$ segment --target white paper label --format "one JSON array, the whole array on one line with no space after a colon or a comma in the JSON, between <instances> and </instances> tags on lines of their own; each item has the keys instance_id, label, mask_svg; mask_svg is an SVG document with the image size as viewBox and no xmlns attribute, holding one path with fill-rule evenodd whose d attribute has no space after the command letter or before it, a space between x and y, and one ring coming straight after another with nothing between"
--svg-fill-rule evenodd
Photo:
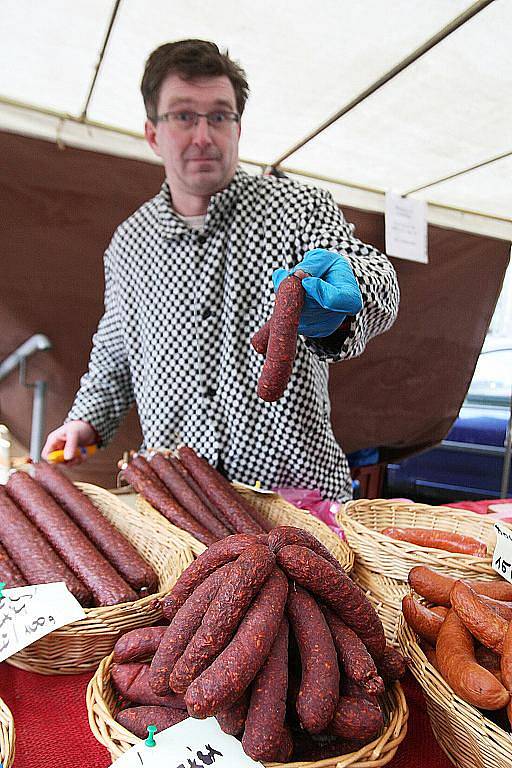
<instances>
[{"instance_id":1,"label":"white paper label","mask_svg":"<svg viewBox=\"0 0 512 768\"><path fill-rule=\"evenodd\" d=\"M494 527L497 536L495 549L493 555L492 566L497 573L503 578L512 583L512 531L499 523L495 523Z\"/></svg>"},{"instance_id":2,"label":"white paper label","mask_svg":"<svg viewBox=\"0 0 512 768\"><path fill-rule=\"evenodd\" d=\"M387 255L423 263L428 263L426 202L402 197L392 192L387 192L385 200L385 238Z\"/></svg>"},{"instance_id":3,"label":"white paper label","mask_svg":"<svg viewBox=\"0 0 512 768\"><path fill-rule=\"evenodd\" d=\"M67 624L85 617L85 612L76 599L69 591L63 582L4 589L0 603L0 662L56 629Z\"/></svg>"},{"instance_id":4,"label":"white paper label","mask_svg":"<svg viewBox=\"0 0 512 768\"><path fill-rule=\"evenodd\" d=\"M218 768L263 768L262 763L256 762L246 755L240 742L235 738L224 733L214 717L203 720L189 718L154 735L155 746L149 747L142 741L125 753L111 765L116 768L203 768L212 766Z\"/></svg>"}]
</instances>

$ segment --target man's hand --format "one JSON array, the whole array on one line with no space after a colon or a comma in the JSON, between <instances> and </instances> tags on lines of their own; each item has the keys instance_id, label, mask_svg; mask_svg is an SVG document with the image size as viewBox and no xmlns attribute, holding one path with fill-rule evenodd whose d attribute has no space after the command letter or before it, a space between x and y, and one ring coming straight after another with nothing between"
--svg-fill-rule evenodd
<instances>
[{"instance_id":1,"label":"man's hand","mask_svg":"<svg viewBox=\"0 0 512 768\"><path fill-rule=\"evenodd\" d=\"M363 304L360 290L347 259L335 252L322 249L307 251L303 260L290 270L276 269L273 274L274 290L277 291L282 279L300 269L312 276L303 278L302 285L305 291L305 301L299 324L298 332L310 338L319 338L331 335L341 324L347 315L354 315L362 309Z\"/></svg>"},{"instance_id":2,"label":"man's hand","mask_svg":"<svg viewBox=\"0 0 512 768\"><path fill-rule=\"evenodd\" d=\"M97 441L97 435L94 429L89 423L79 420L75 420L66 423L49 434L42 451L42 458L47 459L51 451L64 449L64 460L70 465L78 464L82 462L84 458L75 455L79 446L89 445Z\"/></svg>"}]
</instances>

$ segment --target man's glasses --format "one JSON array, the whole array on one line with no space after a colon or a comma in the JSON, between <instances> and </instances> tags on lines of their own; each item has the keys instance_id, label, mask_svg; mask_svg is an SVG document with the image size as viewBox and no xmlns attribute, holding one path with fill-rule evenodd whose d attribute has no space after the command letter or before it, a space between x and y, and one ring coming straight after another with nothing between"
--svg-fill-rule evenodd
<instances>
[{"instance_id":1,"label":"man's glasses","mask_svg":"<svg viewBox=\"0 0 512 768\"><path fill-rule=\"evenodd\" d=\"M240 115L235 112L219 110L206 113L199 113L195 111L187 110L181 110L179 111L170 111L156 116L153 122L166 122L174 128L185 131L197 126L200 117L206 118L207 124L211 127L220 130L228 130L231 125L240 121Z\"/></svg>"}]
</instances>

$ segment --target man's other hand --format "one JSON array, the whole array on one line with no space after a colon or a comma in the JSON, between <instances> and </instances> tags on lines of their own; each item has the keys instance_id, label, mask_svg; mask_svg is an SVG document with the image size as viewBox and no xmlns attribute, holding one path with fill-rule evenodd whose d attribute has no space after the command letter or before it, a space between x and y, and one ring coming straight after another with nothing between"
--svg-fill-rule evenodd
<instances>
[{"instance_id":1,"label":"man's other hand","mask_svg":"<svg viewBox=\"0 0 512 768\"><path fill-rule=\"evenodd\" d=\"M66 423L49 434L42 451L42 458L46 460L52 451L64 449L64 460L67 462L68 466L78 464L83 461L83 457L77 454L78 447L92 444L97 441L97 435L94 429L89 423L79 420L74 420Z\"/></svg>"}]
</instances>

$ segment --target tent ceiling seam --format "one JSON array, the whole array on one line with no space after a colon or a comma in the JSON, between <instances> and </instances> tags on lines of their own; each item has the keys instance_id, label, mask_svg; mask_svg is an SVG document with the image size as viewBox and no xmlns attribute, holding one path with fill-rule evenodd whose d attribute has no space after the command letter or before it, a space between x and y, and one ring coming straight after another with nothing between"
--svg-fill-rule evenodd
<instances>
[{"instance_id":1,"label":"tent ceiling seam","mask_svg":"<svg viewBox=\"0 0 512 768\"><path fill-rule=\"evenodd\" d=\"M99 73L106 51L108 45L115 20L120 6L121 0L116 0L111 16L106 34L104 40L102 48L99 55L95 70L83 110L80 116L81 120L85 120L87 116L87 112L96 84Z\"/></svg>"},{"instance_id":2,"label":"tent ceiling seam","mask_svg":"<svg viewBox=\"0 0 512 768\"><path fill-rule=\"evenodd\" d=\"M452 179L486 166L512 155L512 150L511 150L475 164L459 171L454 172L450 174L427 183L403 193L401 195L405 197Z\"/></svg>"},{"instance_id":3,"label":"tent ceiling seam","mask_svg":"<svg viewBox=\"0 0 512 768\"><path fill-rule=\"evenodd\" d=\"M374 82L311 132L287 150L274 161L271 167L276 168L280 166L282 162L310 142L326 129L361 103L396 76L429 51L494 1L495 0L479 0L467 8L439 31Z\"/></svg>"}]
</instances>

